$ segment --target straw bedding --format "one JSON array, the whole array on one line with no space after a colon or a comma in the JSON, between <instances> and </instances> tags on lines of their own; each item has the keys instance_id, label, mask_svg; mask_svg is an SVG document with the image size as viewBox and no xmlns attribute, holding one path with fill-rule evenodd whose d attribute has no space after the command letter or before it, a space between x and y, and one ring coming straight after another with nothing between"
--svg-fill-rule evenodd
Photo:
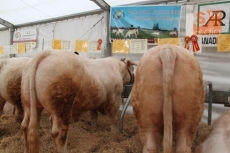
<instances>
[{"instance_id":1,"label":"straw bedding","mask_svg":"<svg viewBox=\"0 0 230 153\"><path fill-rule=\"evenodd\" d=\"M68 149L70 153L141 153L142 149L142 145L140 141L138 133L138 129L132 114L125 114L124 121L124 128L123 134L114 133L110 131L110 122L108 116L99 115L98 124L97 129L93 129L90 124L90 118L87 112L81 116L80 121L71 123L68 134ZM22 133L20 129L20 125L14 121L14 117L10 116L3 115L0 119L0 153L23 153L24 141ZM39 128L40 142L40 153L54 153L54 147L55 147L50 134L51 124L49 119L49 115L46 111L42 115L42 117ZM210 131L211 127L203 123L199 126L193 148L205 140L208 135Z\"/></svg>"}]
</instances>

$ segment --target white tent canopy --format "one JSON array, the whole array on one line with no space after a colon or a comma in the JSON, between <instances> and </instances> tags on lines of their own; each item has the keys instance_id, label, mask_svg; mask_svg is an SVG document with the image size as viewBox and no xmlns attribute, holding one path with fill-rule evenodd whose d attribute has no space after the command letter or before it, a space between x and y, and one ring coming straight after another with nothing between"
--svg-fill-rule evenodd
<instances>
[{"instance_id":1,"label":"white tent canopy","mask_svg":"<svg viewBox=\"0 0 230 153\"><path fill-rule=\"evenodd\" d=\"M155 4L175 2L184 2L188 1L197 2L201 2L212 1L210 0L0 0L0 30L7 27L4 23L5 21L12 25L17 27L24 24L34 23L58 18L78 14L83 14L88 12L92 12L96 10L101 10L101 7L94 2L96 1L99 3L105 3L109 6L127 5L134 4L138 5L147 4ZM1 20L5 20L2 23Z\"/></svg>"},{"instance_id":2,"label":"white tent canopy","mask_svg":"<svg viewBox=\"0 0 230 153\"><path fill-rule=\"evenodd\" d=\"M102 8L93 1L95 1L100 2L98 3L104 2L103 0L6 0L0 0L0 6L2 6L0 9L0 29L6 27L6 25L1 22L1 19L5 21L10 22L8 23L15 26L19 26L23 24L34 23L62 17L64 17L72 15L81 13L82 14L92 11L101 9ZM105 2L109 7L110 6L124 5L135 4L140 4L138 5L145 4L163 3L168 2L176 2L176 0L120 0L105 0Z\"/></svg>"}]
</instances>

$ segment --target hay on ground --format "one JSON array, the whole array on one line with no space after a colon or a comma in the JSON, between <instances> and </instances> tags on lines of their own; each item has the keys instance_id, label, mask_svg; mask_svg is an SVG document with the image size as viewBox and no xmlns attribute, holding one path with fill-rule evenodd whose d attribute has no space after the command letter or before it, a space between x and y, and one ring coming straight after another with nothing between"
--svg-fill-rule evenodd
<instances>
[{"instance_id":1,"label":"hay on ground","mask_svg":"<svg viewBox=\"0 0 230 153\"><path fill-rule=\"evenodd\" d=\"M90 124L90 118L87 112L81 116L80 121L76 122L70 124L68 135L68 147L69 153L142 153L142 145L140 141L138 133L138 129L132 114L125 114L124 123L123 134L114 133L110 131L110 122L108 116L99 115L98 121L98 125L97 129L93 129ZM10 116L2 116L0 119L0 153L23 153L24 147L24 139L19 124L15 122L14 117ZM50 134L51 126L48 113L44 112L42 116L41 122L39 127L40 143L40 153L54 153L54 143ZM210 130L210 126L205 124L201 124L198 129L197 136L194 142L194 147L198 145L205 140Z\"/></svg>"}]
</instances>

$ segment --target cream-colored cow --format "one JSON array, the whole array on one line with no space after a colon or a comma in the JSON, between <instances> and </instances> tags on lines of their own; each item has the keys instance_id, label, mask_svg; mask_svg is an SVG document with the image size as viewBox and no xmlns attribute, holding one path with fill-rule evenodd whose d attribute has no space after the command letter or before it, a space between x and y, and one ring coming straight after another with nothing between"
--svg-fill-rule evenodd
<instances>
[{"instance_id":1,"label":"cream-colored cow","mask_svg":"<svg viewBox=\"0 0 230 153\"><path fill-rule=\"evenodd\" d=\"M123 90L123 85L133 81L133 65L135 65L131 60L118 60L117 58L111 57L96 59L92 59L82 56L73 56L73 53L64 51L41 51L25 66L22 77L22 86L21 88L22 100L25 110L25 115L21 125L22 127L25 138L25 153L39 153L39 147L38 134L37 130L42 110L45 108L51 115L52 119L52 126L51 133L58 153L67 153L67 134L72 112L75 117L79 117L80 114L86 111L94 111L101 110L110 116L112 124L112 128L115 128L117 122L116 117L121 101L121 94Z\"/></svg>"},{"instance_id":2,"label":"cream-colored cow","mask_svg":"<svg viewBox=\"0 0 230 153\"><path fill-rule=\"evenodd\" d=\"M22 123L21 122L23 118L23 109L21 101L21 91L20 93L21 87L21 78L23 69L25 65L31 58L23 57L18 57L16 58L1 59L0 62L0 114L1 116L3 112L3 108L6 102L7 101L14 106L15 106L16 109L15 118L18 123Z\"/></svg>"},{"instance_id":3,"label":"cream-colored cow","mask_svg":"<svg viewBox=\"0 0 230 153\"><path fill-rule=\"evenodd\" d=\"M195 153L229 153L230 151L230 110L228 110L215 121L212 127L211 132L207 139L201 145L197 147ZM228 99L228 100L230 104L230 96Z\"/></svg>"},{"instance_id":4,"label":"cream-colored cow","mask_svg":"<svg viewBox=\"0 0 230 153\"><path fill-rule=\"evenodd\" d=\"M135 118L139 128L141 139L144 145L143 149L143 153L159 153L161 136L163 136L163 153L171 153L172 149L173 135L175 135L176 141L176 153L191 153L191 149L194 136L203 113L204 101L204 90L202 78L202 71L195 57L185 49L181 47L170 45L164 45L162 46L154 47L149 50L143 55L138 64L135 81L132 90L132 101Z\"/></svg>"},{"instance_id":5,"label":"cream-colored cow","mask_svg":"<svg viewBox=\"0 0 230 153\"><path fill-rule=\"evenodd\" d=\"M177 36L177 31L171 31L170 33L169 31L169 36Z\"/></svg>"}]
</instances>

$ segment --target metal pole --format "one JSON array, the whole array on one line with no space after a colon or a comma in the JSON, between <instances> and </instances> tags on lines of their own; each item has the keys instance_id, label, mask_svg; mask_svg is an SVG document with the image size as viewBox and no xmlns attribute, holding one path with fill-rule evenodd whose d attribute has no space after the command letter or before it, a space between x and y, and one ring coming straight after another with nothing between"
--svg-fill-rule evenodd
<instances>
[{"instance_id":1,"label":"metal pole","mask_svg":"<svg viewBox=\"0 0 230 153\"><path fill-rule=\"evenodd\" d=\"M123 131L123 123L124 115L131 100L131 91L130 93L124 107L121 113L119 123L119 131L122 135Z\"/></svg>"},{"instance_id":2,"label":"metal pole","mask_svg":"<svg viewBox=\"0 0 230 153\"><path fill-rule=\"evenodd\" d=\"M9 28L10 32L10 45L13 45L13 40L14 30L16 30L12 27ZM10 58L13 57L15 57L15 54L10 54Z\"/></svg>"},{"instance_id":3,"label":"metal pole","mask_svg":"<svg viewBox=\"0 0 230 153\"><path fill-rule=\"evenodd\" d=\"M209 90L208 91L208 125L211 125L212 113L212 104L213 90L212 83L209 81L205 81L204 84L206 90L207 87L207 85Z\"/></svg>"},{"instance_id":4,"label":"metal pole","mask_svg":"<svg viewBox=\"0 0 230 153\"><path fill-rule=\"evenodd\" d=\"M102 46L101 56L102 58L111 56L111 44L109 40L110 33L108 32L110 32L109 27L109 21L110 13L107 11L104 12L104 17L102 21L103 21L102 24L102 25L106 25L103 27L102 28L102 45L103 47Z\"/></svg>"}]
</instances>

